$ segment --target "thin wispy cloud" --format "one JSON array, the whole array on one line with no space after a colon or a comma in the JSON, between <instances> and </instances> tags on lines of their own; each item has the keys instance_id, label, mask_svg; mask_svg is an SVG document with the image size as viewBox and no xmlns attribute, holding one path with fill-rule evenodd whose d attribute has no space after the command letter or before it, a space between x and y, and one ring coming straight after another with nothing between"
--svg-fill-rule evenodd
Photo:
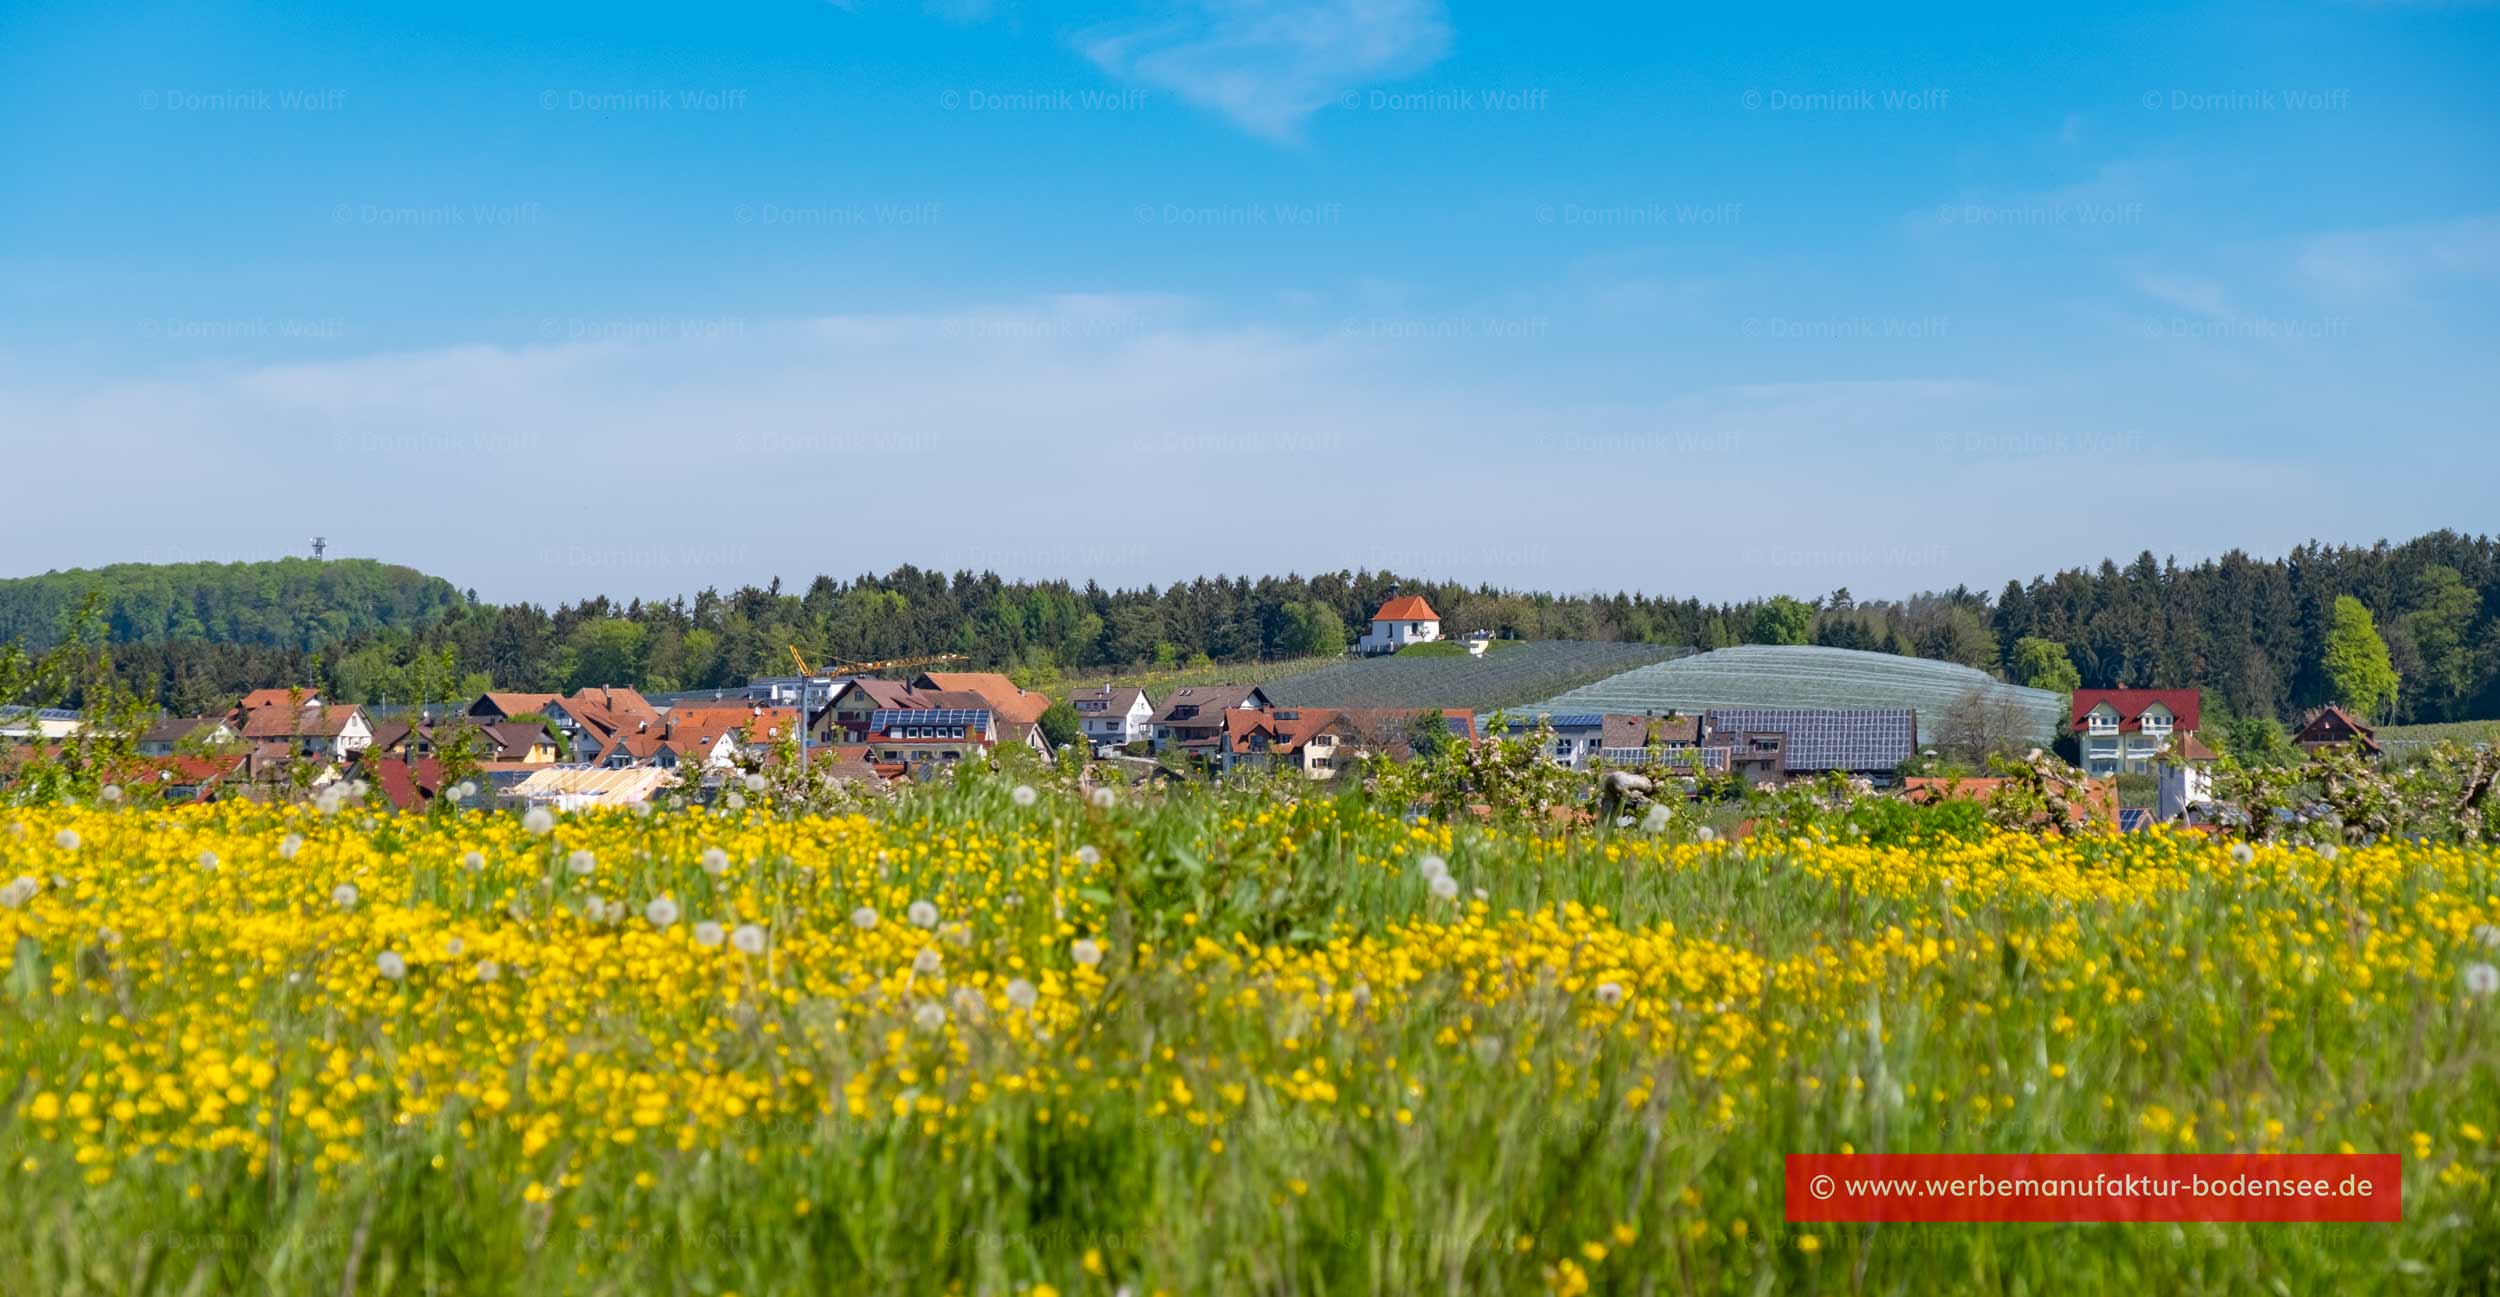
<instances>
[{"instance_id":1,"label":"thin wispy cloud","mask_svg":"<svg viewBox=\"0 0 2500 1297\"><path fill-rule=\"evenodd\" d=\"M1450 29L1441 0L1195 0L1132 22L1094 27L1075 38L1080 51L1108 74L1165 90L1186 102L1221 114L1252 134L1276 141L1296 140L1308 117L1368 83L1414 75L1440 60L1450 47Z\"/></svg>"},{"instance_id":2,"label":"thin wispy cloud","mask_svg":"<svg viewBox=\"0 0 2500 1297\"><path fill-rule=\"evenodd\" d=\"M2299 275L2312 287L2333 295L2355 298L2382 298L2401 295L2440 280L2493 278L2500 275L2500 216L2484 215L2454 220L2420 223L2330 234L2311 239L2301 249L2295 262Z\"/></svg>"}]
</instances>

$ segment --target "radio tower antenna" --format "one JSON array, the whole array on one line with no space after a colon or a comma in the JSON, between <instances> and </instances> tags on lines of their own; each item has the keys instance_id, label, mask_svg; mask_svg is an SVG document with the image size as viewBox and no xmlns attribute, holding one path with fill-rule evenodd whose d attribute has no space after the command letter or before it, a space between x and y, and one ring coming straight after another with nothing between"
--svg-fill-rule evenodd
<instances>
[{"instance_id":1,"label":"radio tower antenna","mask_svg":"<svg viewBox=\"0 0 2500 1297\"><path fill-rule=\"evenodd\" d=\"M326 548L326 537L316 536L311 539L311 545L313 556L316 560L324 559Z\"/></svg>"}]
</instances>

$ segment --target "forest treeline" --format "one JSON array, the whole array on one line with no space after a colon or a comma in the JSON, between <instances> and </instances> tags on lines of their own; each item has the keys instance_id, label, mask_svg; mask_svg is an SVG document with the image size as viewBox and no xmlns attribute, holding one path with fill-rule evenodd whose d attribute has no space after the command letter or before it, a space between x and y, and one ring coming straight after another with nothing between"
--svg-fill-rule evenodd
<instances>
[{"instance_id":1,"label":"forest treeline","mask_svg":"<svg viewBox=\"0 0 2500 1297\"><path fill-rule=\"evenodd\" d=\"M1340 652L1391 592L1425 595L1453 635L1479 628L1518 638L1628 640L1713 648L1749 642L1812 643L1956 661L2045 686L2199 685L2239 714L2291 717L2336 695L2324 661L2339 595L2368 609L2400 682L2383 719L2433 721L2500 716L2500 542L2442 531L2397 544L2334 546L2311 542L2273 560L2235 552L2188 567L2150 555L2008 583L1995 595L1963 588L1893 600L1858 600L1846 589L1720 604L1655 595L1558 595L1400 578L1388 572L1206 578L1132 591L903 567L882 575L816 579L800 592L774 584L663 601L586 600L553 608L481 602L409 569L350 561L109 568L0 584L0 630L38 645L37 621L74 601L79 576L104 587L118 673L138 692L177 712L215 711L248 687L301 682L347 702L452 697L486 687L547 691L618 682L653 691L722 687L790 671L794 643L814 664L957 652L972 666L1039 676L1158 663L1234 662Z\"/></svg>"}]
</instances>

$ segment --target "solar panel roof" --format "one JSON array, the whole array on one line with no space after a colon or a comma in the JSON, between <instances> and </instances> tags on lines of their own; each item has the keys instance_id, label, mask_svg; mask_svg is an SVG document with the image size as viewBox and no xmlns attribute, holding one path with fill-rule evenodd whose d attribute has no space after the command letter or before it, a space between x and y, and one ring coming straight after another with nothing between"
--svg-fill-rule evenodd
<instances>
[{"instance_id":1,"label":"solar panel roof","mask_svg":"<svg viewBox=\"0 0 2500 1297\"><path fill-rule=\"evenodd\" d=\"M1705 722L1712 732L1776 731L1784 736L1785 766L1790 772L1811 773L1834 770L1867 772L1891 770L1911 755L1915 745L1915 713L1910 709L1856 711L1758 708L1710 709Z\"/></svg>"}]
</instances>

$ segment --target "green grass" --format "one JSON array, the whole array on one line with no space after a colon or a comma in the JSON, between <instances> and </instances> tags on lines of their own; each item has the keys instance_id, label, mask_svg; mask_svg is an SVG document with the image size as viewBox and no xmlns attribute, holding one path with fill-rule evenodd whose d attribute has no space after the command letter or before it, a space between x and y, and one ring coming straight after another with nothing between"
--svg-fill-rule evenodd
<instances>
[{"instance_id":1,"label":"green grass","mask_svg":"<svg viewBox=\"0 0 2500 1297\"><path fill-rule=\"evenodd\" d=\"M81 812L79 858L61 859L46 818L0 843L0 875L68 869L77 882L24 910L51 973L14 979L0 1008L0 1293L1030 1293L1536 1293L1579 1273L1596 1293L2451 1293L2500 1283L2500 1208L2459 1173L2500 1174L2487 1134L2500 1134L2500 1001L2458 991L2500 879L2492 851L2264 852L2245 869L2202 840L2161 836L1982 849L1931 839L1894 854L1841 847L1696 847L1649 835L1416 825L1358 800L1174 791L1097 809L1060 790L1020 808L996 780L907 795L864 823L685 814L594 823L603 891L705 894L696 849L732 842L736 887L785 942L817 932L827 963L718 964L556 918L506 919L563 855L474 816L466 826ZM2402 1225L1788 1226L1780 1159L1803 1151L2181 1151L2185 1120L2205 1152L2264 1146L2406 1152ZM282 1084L363 1125L355 1161L326 1176L308 1169L321 1141L265 1140L288 1156L254 1175L252 1146L159 1167L122 1142L98 1186L22 1113L31 1090L121 1068L107 1047L195 1054L231 1031L287 1067ZM947 969L1066 973L1071 935L1100 934L1112 950L1101 987L1035 1040L966 1025L950 1040L912 1027L898 898L922 895L976 926ZM733 1073L835 1101L724 1127L681 1152L661 1125L630 1146L573 1121L538 1151L447 1085L440 1055L486 1062L530 1104L647 1074L675 1101ZM450 931L573 949L488 1002L447 971L376 988L371 943ZM1505 929L1404 928L1453 920L1415 865L1431 851ZM865 900L888 909L863 981L832 958L871 945L844 917ZM364 880L366 906L343 917L324 902L331 860ZM1596 983L1634 987L1640 1029L1598 1010ZM891 1106L905 1096L948 1104L935 1133ZM194 834L230 844L217 874L193 868ZM1285 1098L1297 1073L1333 1080L1332 1102ZM368 1086L309 1080L336 1052ZM314 841L284 863L269 844L290 826ZM471 839L496 858L482 877L455 865ZM523 1202L523 1186L567 1175L552 1204ZM862 1076L873 1101L853 1115L838 1100Z\"/></svg>"}]
</instances>

